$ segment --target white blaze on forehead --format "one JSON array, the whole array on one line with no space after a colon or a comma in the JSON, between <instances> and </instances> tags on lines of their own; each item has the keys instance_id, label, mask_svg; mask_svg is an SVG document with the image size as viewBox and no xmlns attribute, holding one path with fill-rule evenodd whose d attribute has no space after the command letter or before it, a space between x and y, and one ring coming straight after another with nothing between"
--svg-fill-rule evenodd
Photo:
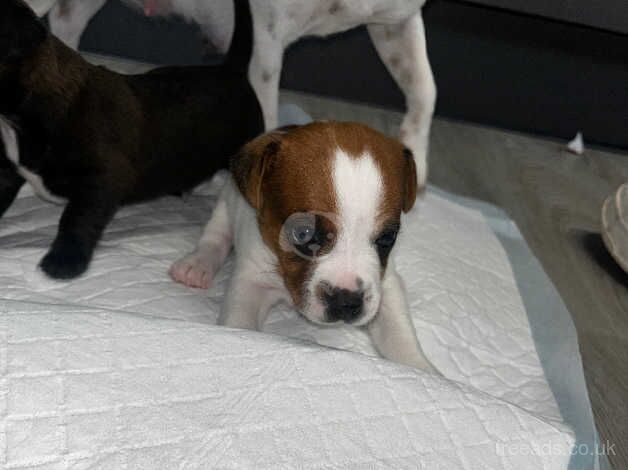
<instances>
[{"instance_id":1,"label":"white blaze on forehead","mask_svg":"<svg viewBox=\"0 0 628 470\"><path fill-rule=\"evenodd\" d=\"M353 290L359 288L361 282L372 286L379 274L379 264L372 240L376 228L375 223L383 192L383 181L381 173L372 156L367 152L357 156L350 155L342 149L336 149L332 168L333 184L337 213L337 236L333 249L319 265L320 273L323 279L335 286Z\"/></svg>"},{"instance_id":2,"label":"white blaze on forehead","mask_svg":"<svg viewBox=\"0 0 628 470\"><path fill-rule=\"evenodd\" d=\"M333 180L339 219L346 236L371 236L383 191L383 183L381 173L370 154L366 152L358 156L351 156L341 149L336 149L333 167Z\"/></svg>"}]
</instances>

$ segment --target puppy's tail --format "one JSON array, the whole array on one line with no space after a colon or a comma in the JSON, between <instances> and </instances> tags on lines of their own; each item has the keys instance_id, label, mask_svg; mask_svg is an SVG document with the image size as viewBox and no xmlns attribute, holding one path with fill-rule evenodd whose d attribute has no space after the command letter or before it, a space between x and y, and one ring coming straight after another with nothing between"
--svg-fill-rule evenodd
<instances>
[{"instance_id":1,"label":"puppy's tail","mask_svg":"<svg viewBox=\"0 0 628 470\"><path fill-rule=\"evenodd\" d=\"M230 47L227 54L225 62L225 66L245 73L248 69L253 51L254 42L253 21L249 0L234 0L235 22L234 31Z\"/></svg>"}]
</instances>

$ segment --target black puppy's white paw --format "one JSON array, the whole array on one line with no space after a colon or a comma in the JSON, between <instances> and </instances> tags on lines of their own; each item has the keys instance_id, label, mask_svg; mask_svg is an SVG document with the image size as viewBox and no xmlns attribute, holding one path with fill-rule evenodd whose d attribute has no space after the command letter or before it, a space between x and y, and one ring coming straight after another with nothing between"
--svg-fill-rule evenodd
<instances>
[{"instance_id":1,"label":"black puppy's white paw","mask_svg":"<svg viewBox=\"0 0 628 470\"><path fill-rule=\"evenodd\" d=\"M55 243L46 255L42 259L40 263L41 269L51 278L66 280L76 278L85 272L88 268L91 257L88 252L75 243L65 243Z\"/></svg>"}]
</instances>

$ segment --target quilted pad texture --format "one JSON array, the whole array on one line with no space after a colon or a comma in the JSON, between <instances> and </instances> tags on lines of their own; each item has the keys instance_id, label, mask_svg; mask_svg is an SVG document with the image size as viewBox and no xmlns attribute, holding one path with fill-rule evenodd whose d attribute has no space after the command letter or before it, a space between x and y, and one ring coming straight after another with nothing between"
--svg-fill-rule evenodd
<instances>
[{"instance_id":1,"label":"quilted pad texture","mask_svg":"<svg viewBox=\"0 0 628 470\"><path fill-rule=\"evenodd\" d=\"M407 285L415 326L426 353L446 378L438 378L378 359L364 331L353 328L321 328L308 323L288 308L276 309L268 321L264 334L213 327L231 267L228 262L208 294L172 283L166 273L171 262L193 248L211 211L221 177L184 200L169 198L123 209L110 226L87 275L69 284L48 280L35 267L53 238L61 209L40 201L25 190L0 223L0 355L2 404L1 461L6 468L352 468L567 468L573 436L563 423L535 351L526 314L504 251L480 214L429 193L404 221L404 231L395 250L396 263ZM314 343L359 353L323 348Z\"/></svg>"}]
</instances>

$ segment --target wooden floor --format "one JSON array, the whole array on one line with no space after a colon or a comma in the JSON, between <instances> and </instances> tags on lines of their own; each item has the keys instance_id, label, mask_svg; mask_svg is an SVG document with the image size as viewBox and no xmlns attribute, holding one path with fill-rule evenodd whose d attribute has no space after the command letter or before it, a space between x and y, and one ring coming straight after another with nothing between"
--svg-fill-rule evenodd
<instances>
[{"instance_id":1,"label":"wooden floor","mask_svg":"<svg viewBox=\"0 0 628 470\"><path fill-rule=\"evenodd\" d=\"M615 455L608 455L614 469L628 469L628 417L628 276L609 258L599 234L601 205L606 197L628 179L628 155L588 149L581 157L564 151L564 143L478 126L436 119L433 127L430 155L430 182L449 191L491 202L503 208L515 220L528 243L559 291L576 324L589 392L601 440L615 443ZM401 119L400 113L289 92L283 92L282 101L299 104L316 119L357 120L396 136Z\"/></svg>"}]
</instances>

